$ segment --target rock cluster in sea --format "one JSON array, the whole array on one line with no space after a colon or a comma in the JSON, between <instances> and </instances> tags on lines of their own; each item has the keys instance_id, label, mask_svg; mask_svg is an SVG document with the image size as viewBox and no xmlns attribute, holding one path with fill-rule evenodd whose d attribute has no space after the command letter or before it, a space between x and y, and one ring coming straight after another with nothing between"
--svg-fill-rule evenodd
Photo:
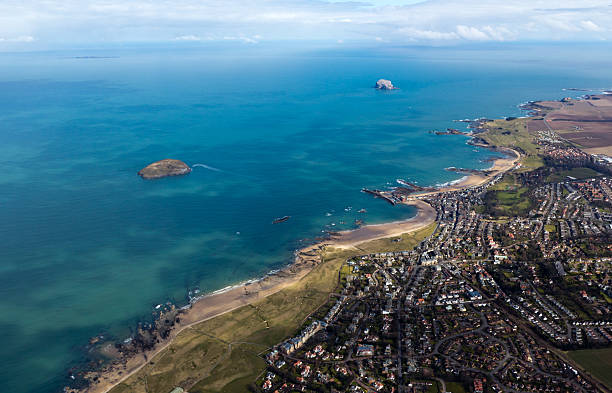
<instances>
[{"instance_id":1,"label":"rock cluster in sea","mask_svg":"<svg viewBox=\"0 0 612 393\"><path fill-rule=\"evenodd\" d=\"M375 88L381 90L393 90L398 88L394 86L390 80L383 79L379 79L376 83Z\"/></svg>"},{"instance_id":2,"label":"rock cluster in sea","mask_svg":"<svg viewBox=\"0 0 612 393\"><path fill-rule=\"evenodd\" d=\"M138 172L138 175L145 179L156 179L165 177L172 176L184 175L190 173L192 169L188 165L183 162L179 160L173 159L165 159L153 163L147 166Z\"/></svg>"}]
</instances>

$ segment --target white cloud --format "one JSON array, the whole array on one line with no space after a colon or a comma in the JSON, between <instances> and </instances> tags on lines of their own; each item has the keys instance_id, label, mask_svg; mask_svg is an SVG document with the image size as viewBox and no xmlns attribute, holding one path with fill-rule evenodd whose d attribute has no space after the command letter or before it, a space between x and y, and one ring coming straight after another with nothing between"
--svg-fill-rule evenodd
<instances>
[{"instance_id":1,"label":"white cloud","mask_svg":"<svg viewBox=\"0 0 612 393\"><path fill-rule=\"evenodd\" d=\"M398 32L413 40L441 41L452 40L458 39L460 37L454 32L444 32L429 30L421 30L410 27L405 27L398 30Z\"/></svg>"},{"instance_id":2,"label":"white cloud","mask_svg":"<svg viewBox=\"0 0 612 393\"><path fill-rule=\"evenodd\" d=\"M201 37L193 35L185 35L176 37L175 36L175 40L178 41L201 41L202 39Z\"/></svg>"},{"instance_id":3,"label":"white cloud","mask_svg":"<svg viewBox=\"0 0 612 393\"><path fill-rule=\"evenodd\" d=\"M490 26L484 26L481 31L485 32L492 40L499 41L504 41L513 40L516 38L516 34L509 29L503 26L496 27Z\"/></svg>"},{"instance_id":4,"label":"white cloud","mask_svg":"<svg viewBox=\"0 0 612 393\"><path fill-rule=\"evenodd\" d=\"M490 38L487 34L476 28L471 26L457 25L456 29L458 36L466 40L483 41L490 40Z\"/></svg>"},{"instance_id":5,"label":"white cloud","mask_svg":"<svg viewBox=\"0 0 612 393\"><path fill-rule=\"evenodd\" d=\"M0 42L28 42L27 37L40 43L152 41L205 41L224 38L250 43L260 42L262 35L271 40L328 40L333 43L339 36L348 41L381 39L387 42L409 42L413 41L436 42L539 40L591 40L612 39L612 29L607 27L612 19L611 0L514 0L502 2L498 0L428 0L417 3L411 0L407 5L399 0L340 1L310 0L34 0L1 0L0 5L0 37L5 37Z\"/></svg>"},{"instance_id":6,"label":"white cloud","mask_svg":"<svg viewBox=\"0 0 612 393\"><path fill-rule=\"evenodd\" d=\"M409 27L405 27L398 30L398 32L414 40L441 41L465 40L470 41L504 41L513 40L516 35L510 30L504 27L497 27L487 26L481 27L458 25L454 31L446 31L420 30Z\"/></svg>"},{"instance_id":7,"label":"white cloud","mask_svg":"<svg viewBox=\"0 0 612 393\"><path fill-rule=\"evenodd\" d=\"M544 19L543 22L546 26L547 25L552 28L558 32L569 32L573 33L581 31L576 21L568 21L564 19L552 18L548 19Z\"/></svg>"},{"instance_id":8,"label":"white cloud","mask_svg":"<svg viewBox=\"0 0 612 393\"><path fill-rule=\"evenodd\" d=\"M17 37L10 37L8 38L0 37L0 42L2 42L27 43L33 42L37 39L31 36L19 36Z\"/></svg>"},{"instance_id":9,"label":"white cloud","mask_svg":"<svg viewBox=\"0 0 612 393\"><path fill-rule=\"evenodd\" d=\"M581 27L586 30L598 32L603 31L603 29L599 26L593 22L589 20L584 20L580 22Z\"/></svg>"},{"instance_id":10,"label":"white cloud","mask_svg":"<svg viewBox=\"0 0 612 393\"><path fill-rule=\"evenodd\" d=\"M255 44L259 41L255 38L261 36L257 35L253 37L237 36L225 36L224 35L223 40L232 41L241 41L246 43Z\"/></svg>"}]
</instances>

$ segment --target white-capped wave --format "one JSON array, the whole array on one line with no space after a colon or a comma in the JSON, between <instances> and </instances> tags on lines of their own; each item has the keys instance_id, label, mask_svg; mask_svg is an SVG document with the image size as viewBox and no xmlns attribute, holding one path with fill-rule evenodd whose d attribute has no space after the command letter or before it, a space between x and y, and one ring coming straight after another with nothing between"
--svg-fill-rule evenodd
<instances>
[{"instance_id":1,"label":"white-capped wave","mask_svg":"<svg viewBox=\"0 0 612 393\"><path fill-rule=\"evenodd\" d=\"M197 163L198 164L193 164L192 167L200 167L214 171L221 172L222 172L222 170L214 167L209 166L205 164Z\"/></svg>"},{"instance_id":2,"label":"white-capped wave","mask_svg":"<svg viewBox=\"0 0 612 393\"><path fill-rule=\"evenodd\" d=\"M459 183L467 179L469 177L467 176L462 176L464 177L455 180L439 184L436 184L436 187L445 187L454 185Z\"/></svg>"}]
</instances>

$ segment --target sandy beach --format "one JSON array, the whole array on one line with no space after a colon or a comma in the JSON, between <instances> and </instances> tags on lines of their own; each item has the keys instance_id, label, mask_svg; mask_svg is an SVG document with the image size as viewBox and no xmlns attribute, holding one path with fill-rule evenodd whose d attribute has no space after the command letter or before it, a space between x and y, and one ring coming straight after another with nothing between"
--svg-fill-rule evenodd
<instances>
[{"instance_id":1,"label":"sandy beach","mask_svg":"<svg viewBox=\"0 0 612 393\"><path fill-rule=\"evenodd\" d=\"M499 158L494 161L492 166L488 170L488 175L474 173L466 176L459 181L439 188L435 191L422 192L413 194L411 197L419 198L437 194L439 193L457 191L481 186L489 182L497 176L515 168L521 156L520 153L515 150L507 148L497 150L509 155L507 157Z\"/></svg>"},{"instance_id":2,"label":"sandy beach","mask_svg":"<svg viewBox=\"0 0 612 393\"><path fill-rule=\"evenodd\" d=\"M416 231L434 222L437 214L435 209L425 202L418 200L414 200L406 203L407 204L417 207L418 211L416 216L410 219L402 221L398 221L375 225L367 225L355 230L340 232L341 236L330 242L331 246L344 249L353 247L367 241L399 236L405 233Z\"/></svg>"}]
</instances>

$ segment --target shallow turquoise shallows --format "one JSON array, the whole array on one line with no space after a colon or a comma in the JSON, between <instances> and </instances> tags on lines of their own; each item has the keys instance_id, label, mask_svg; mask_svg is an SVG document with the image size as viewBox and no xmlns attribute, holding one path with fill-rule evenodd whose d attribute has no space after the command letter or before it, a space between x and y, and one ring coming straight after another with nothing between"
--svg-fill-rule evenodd
<instances>
[{"instance_id":1,"label":"shallow turquoise shallows","mask_svg":"<svg viewBox=\"0 0 612 393\"><path fill-rule=\"evenodd\" d=\"M430 130L464 126L453 119L521 115L516 105L526 100L580 95L563 87L610 88L610 46L584 45L545 47L536 44L450 48L386 47L369 48L274 44L219 46L207 44L173 48L129 47L35 53L0 54L0 379L1 391L54 393L70 382L69 370L89 359L85 348L90 337L100 334L119 340L128 337L138 321L149 319L154 306L167 300L184 305L188 291L198 287L205 293L260 275L290 262L293 250L326 230L351 228L356 218L371 223L410 218L415 211L408 207L394 207L360 192L361 187L384 188L400 178L430 186L459 179L445 167L486 168L493 153L467 145L465 136L434 136ZM188 176L146 182L135 174L144 166L162 158L176 158L196 167ZM378 78L388 78L401 89L385 93L371 88ZM292 216L287 222L271 224L276 217Z\"/></svg>"}]
</instances>

